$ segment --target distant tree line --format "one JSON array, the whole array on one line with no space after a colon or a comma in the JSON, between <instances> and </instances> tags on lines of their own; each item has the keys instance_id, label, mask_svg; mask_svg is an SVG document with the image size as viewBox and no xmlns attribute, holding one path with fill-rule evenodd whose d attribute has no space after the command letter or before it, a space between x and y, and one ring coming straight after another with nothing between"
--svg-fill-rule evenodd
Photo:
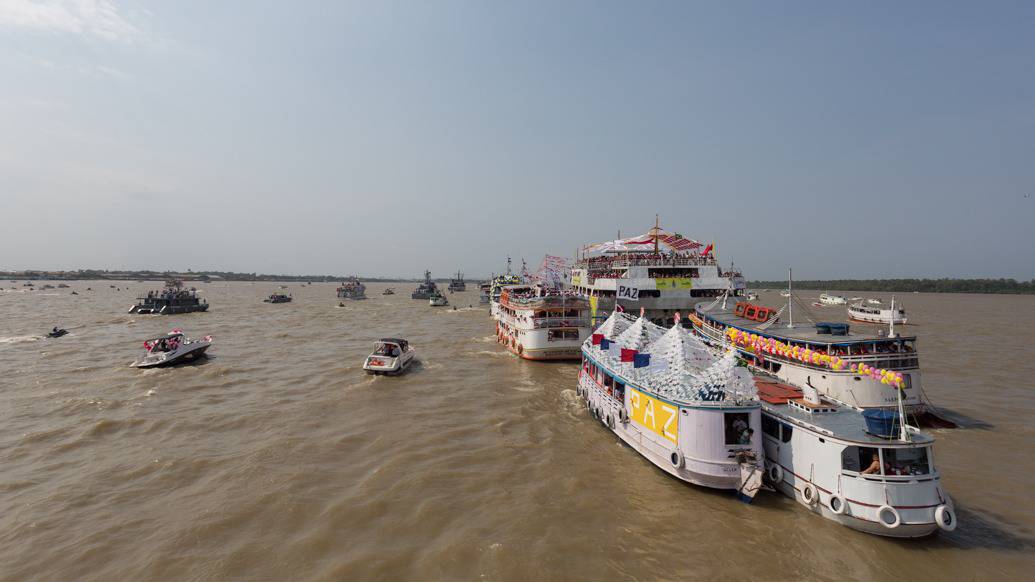
<instances>
[{"instance_id":1,"label":"distant tree line","mask_svg":"<svg viewBox=\"0 0 1035 582\"><path fill-rule=\"evenodd\" d=\"M958 279L942 278L940 279L850 279L793 281L793 287L797 289L833 291L896 292L961 293L1013 294L1035 294L1035 280L1025 281L1004 278L994 279ZM762 288L781 289L786 288L788 281L756 281L748 283L751 288Z\"/></svg>"},{"instance_id":2,"label":"distant tree line","mask_svg":"<svg viewBox=\"0 0 1035 582\"><path fill-rule=\"evenodd\" d=\"M219 271L193 271L189 269L185 272L144 270L110 270L81 269L74 271L52 271L36 270L14 271L0 271L0 279L86 280L154 280L181 279L187 281L265 281L288 282L325 282L342 281L347 277L336 275L289 275L246 273ZM420 280L415 278L392 278L360 277L363 282L403 282Z\"/></svg>"}]
</instances>

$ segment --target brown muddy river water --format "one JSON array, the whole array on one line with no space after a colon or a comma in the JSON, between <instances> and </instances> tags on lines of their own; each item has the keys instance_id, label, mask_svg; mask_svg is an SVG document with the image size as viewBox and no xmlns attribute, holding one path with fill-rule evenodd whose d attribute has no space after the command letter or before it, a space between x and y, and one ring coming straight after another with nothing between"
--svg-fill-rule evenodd
<instances>
[{"instance_id":1,"label":"brown muddy river water","mask_svg":"<svg viewBox=\"0 0 1035 582\"><path fill-rule=\"evenodd\" d=\"M0 580L309 580L818 579L1020 579L1035 570L1035 393L1035 296L900 295L919 336L925 389L934 402L969 419L965 429L936 431L935 461L959 514L959 529L921 540L895 541L858 533L812 514L787 497L762 493L753 505L669 478L592 419L574 396L578 365L522 362L494 343L493 326L474 289L449 297L458 311L408 299L412 284L396 284L395 296L381 296L384 285L368 285L370 299L338 308L333 284L289 285L294 303L274 305L261 302L278 284L216 283L200 286L212 306L208 313L179 316L126 315L134 297L160 283L73 282L70 289L27 291L4 280L0 301ZM211 357L198 365L145 371L129 368L144 339L175 327L195 337L214 335ZM422 363L400 378L366 377L360 366L376 337L393 335L410 339ZM55 324L72 332L59 340L40 339ZM762 300L774 306L781 298L770 292Z\"/></svg>"}]
</instances>

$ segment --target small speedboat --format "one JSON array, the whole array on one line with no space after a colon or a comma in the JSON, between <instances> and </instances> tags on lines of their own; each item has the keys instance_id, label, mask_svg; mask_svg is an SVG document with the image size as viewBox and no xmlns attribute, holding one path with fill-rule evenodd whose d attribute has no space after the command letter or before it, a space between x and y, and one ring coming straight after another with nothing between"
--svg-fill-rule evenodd
<instances>
[{"instance_id":1,"label":"small speedboat","mask_svg":"<svg viewBox=\"0 0 1035 582\"><path fill-rule=\"evenodd\" d=\"M429 300L429 306L449 306L448 300L446 297L440 294L436 294L431 296Z\"/></svg>"},{"instance_id":2,"label":"small speedboat","mask_svg":"<svg viewBox=\"0 0 1035 582\"><path fill-rule=\"evenodd\" d=\"M212 341L212 336L205 336L199 340L192 339L184 335L180 329L175 329L167 334L144 341L145 355L131 364L132 367L143 368L159 367L173 365L195 360L204 356Z\"/></svg>"},{"instance_id":3,"label":"small speedboat","mask_svg":"<svg viewBox=\"0 0 1035 582\"><path fill-rule=\"evenodd\" d=\"M382 295L394 295L395 293L394 288L389 287L382 292Z\"/></svg>"},{"instance_id":4,"label":"small speedboat","mask_svg":"<svg viewBox=\"0 0 1035 582\"><path fill-rule=\"evenodd\" d=\"M267 298L262 301L269 303L286 303L292 301L292 296L280 293L274 293Z\"/></svg>"},{"instance_id":5,"label":"small speedboat","mask_svg":"<svg viewBox=\"0 0 1035 582\"><path fill-rule=\"evenodd\" d=\"M415 351L406 339L392 338L383 338L375 342L375 349L366 359L362 367L368 374L379 375L393 375L400 374L406 370L414 360Z\"/></svg>"},{"instance_id":6,"label":"small speedboat","mask_svg":"<svg viewBox=\"0 0 1035 582\"><path fill-rule=\"evenodd\" d=\"M749 301L753 301L758 300L759 297L757 293L753 292L749 292L747 295L747 300Z\"/></svg>"},{"instance_id":7,"label":"small speedboat","mask_svg":"<svg viewBox=\"0 0 1035 582\"><path fill-rule=\"evenodd\" d=\"M66 329L54 327L51 332L48 333L48 337L52 338L56 338L61 337L69 333Z\"/></svg>"},{"instance_id":8,"label":"small speedboat","mask_svg":"<svg viewBox=\"0 0 1035 582\"><path fill-rule=\"evenodd\" d=\"M78 291L77 293L74 289L71 293L71 295L78 295Z\"/></svg>"}]
</instances>

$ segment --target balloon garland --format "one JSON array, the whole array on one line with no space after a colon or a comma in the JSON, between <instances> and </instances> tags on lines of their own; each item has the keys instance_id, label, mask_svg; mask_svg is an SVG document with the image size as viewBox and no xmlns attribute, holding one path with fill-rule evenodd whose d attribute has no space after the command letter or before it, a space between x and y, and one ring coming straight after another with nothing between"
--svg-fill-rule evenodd
<instances>
[{"instance_id":1,"label":"balloon garland","mask_svg":"<svg viewBox=\"0 0 1035 582\"><path fill-rule=\"evenodd\" d=\"M791 346L781 341L729 327L726 334L735 345L746 348L758 354L766 354L775 355L809 364L828 367L836 371L850 370L854 374L865 376L886 385L902 389L904 379L902 374L896 371L873 367L863 363L849 363L837 356L833 356L814 350L797 346Z\"/></svg>"}]
</instances>

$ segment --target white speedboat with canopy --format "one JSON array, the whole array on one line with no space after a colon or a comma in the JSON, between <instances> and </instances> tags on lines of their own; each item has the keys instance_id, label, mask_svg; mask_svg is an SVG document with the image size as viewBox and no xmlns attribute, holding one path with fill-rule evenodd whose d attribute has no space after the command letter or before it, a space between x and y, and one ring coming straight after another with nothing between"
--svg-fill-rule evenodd
<instances>
[{"instance_id":1,"label":"white speedboat with canopy","mask_svg":"<svg viewBox=\"0 0 1035 582\"><path fill-rule=\"evenodd\" d=\"M144 342L145 355L131 364L132 367L142 368L161 367L192 361L204 356L213 341L210 335L197 340L185 336L180 329L174 329L170 333L149 339Z\"/></svg>"},{"instance_id":2,"label":"white speedboat with canopy","mask_svg":"<svg viewBox=\"0 0 1035 582\"><path fill-rule=\"evenodd\" d=\"M416 352L407 340L398 338L383 338L375 342L375 349L364 361L363 368L368 374L379 375L394 375L403 373L413 362Z\"/></svg>"},{"instance_id":3,"label":"white speedboat with canopy","mask_svg":"<svg viewBox=\"0 0 1035 582\"><path fill-rule=\"evenodd\" d=\"M750 372L738 365L735 351L718 357L678 322L666 329L652 323L641 314L638 319L616 311L583 344L583 363L577 392L584 398L592 414L631 447L667 473L687 482L708 487L736 491L744 501L750 501L762 486L761 405Z\"/></svg>"}]
</instances>

